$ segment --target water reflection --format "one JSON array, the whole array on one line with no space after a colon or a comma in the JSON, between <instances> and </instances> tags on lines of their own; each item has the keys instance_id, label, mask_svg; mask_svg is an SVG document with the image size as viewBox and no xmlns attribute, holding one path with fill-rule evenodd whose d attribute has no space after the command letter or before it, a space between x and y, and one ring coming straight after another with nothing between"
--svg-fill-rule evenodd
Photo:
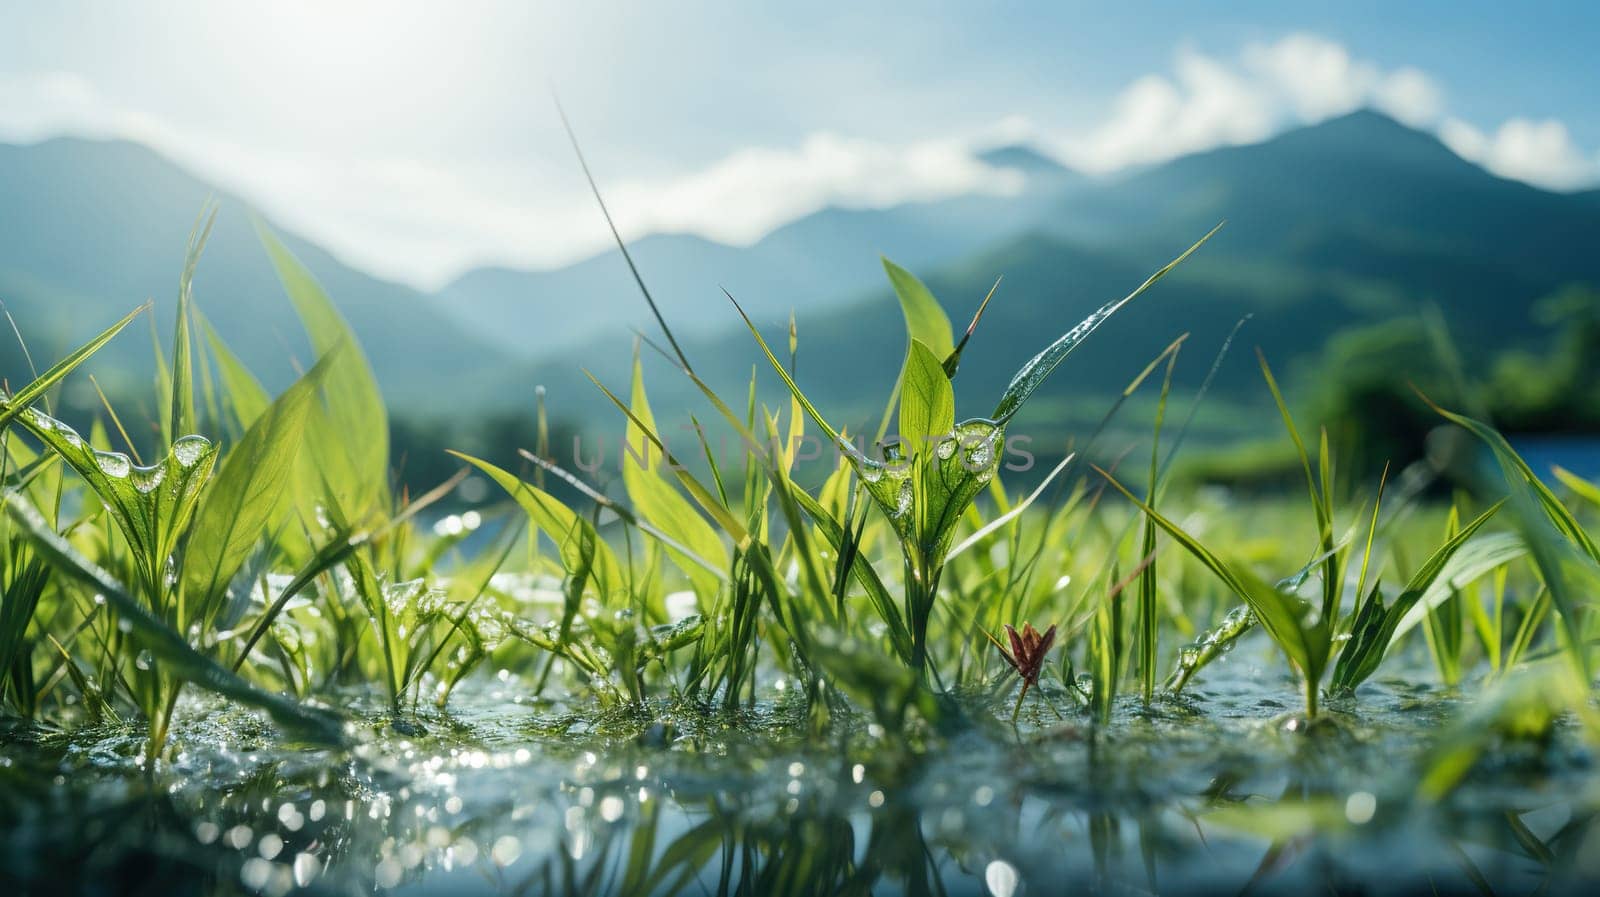
<instances>
[{"instance_id":1,"label":"water reflection","mask_svg":"<svg viewBox=\"0 0 1600 897\"><path fill-rule=\"evenodd\" d=\"M348 753L295 750L241 713L222 710L183 734L184 749L172 766L147 778L133 761L138 735L107 731L66 742L10 732L0 772L1 867L18 892L463 894L909 894L1201 893L1412 892L1583 893L1600 872L1599 804L1581 745L1560 740L1483 765L1468 788L1437 806L1415 797L1420 734L1443 709L1413 694L1385 693L1367 712L1305 733L1264 713L1255 693L1216 691L1144 711L1131 707L1108 729L1035 720L1032 728L974 726L925 756L852 733L821 747L784 730L776 716L759 728L663 704L624 731L572 748L561 713L490 714L424 721L428 737L404 737L376 720L363 743Z\"/></svg>"}]
</instances>

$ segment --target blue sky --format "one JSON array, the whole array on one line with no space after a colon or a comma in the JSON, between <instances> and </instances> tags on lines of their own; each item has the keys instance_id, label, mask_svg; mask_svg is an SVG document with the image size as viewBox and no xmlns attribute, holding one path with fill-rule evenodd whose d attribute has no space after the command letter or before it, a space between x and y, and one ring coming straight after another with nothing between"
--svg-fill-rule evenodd
<instances>
[{"instance_id":1,"label":"blue sky","mask_svg":"<svg viewBox=\"0 0 1600 897\"><path fill-rule=\"evenodd\" d=\"M1014 184L972 159L974 148L1023 139L1099 175L1211 146L1250 141L1362 105L1379 105L1501 174L1564 190L1600 182L1599 5L1454 3L1230 4L918 3L507 3L217 2L24 4L0 0L0 140L24 142L62 133L128 137L147 142L364 267L427 286L480 262L549 266L603 246L605 237L559 129L549 90L559 90L626 231L688 230L739 243L823 204L879 205L969 191L1014 189Z\"/></svg>"}]
</instances>

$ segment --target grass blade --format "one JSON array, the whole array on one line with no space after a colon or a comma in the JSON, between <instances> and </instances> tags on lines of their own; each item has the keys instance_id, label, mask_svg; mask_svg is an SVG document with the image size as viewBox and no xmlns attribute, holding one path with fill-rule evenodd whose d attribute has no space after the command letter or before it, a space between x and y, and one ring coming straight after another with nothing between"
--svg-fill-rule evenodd
<instances>
[{"instance_id":1,"label":"grass blade","mask_svg":"<svg viewBox=\"0 0 1600 897\"><path fill-rule=\"evenodd\" d=\"M1223 226L1219 224L1188 249L1152 275L1134 291L1121 299L1107 303L1039 353L1016 373L992 416L995 421L1003 424L1016 414L1031 395L1070 352L1116 312L1147 290L1193 253Z\"/></svg>"},{"instance_id":2,"label":"grass blade","mask_svg":"<svg viewBox=\"0 0 1600 897\"><path fill-rule=\"evenodd\" d=\"M190 646L182 636L149 613L125 588L105 571L81 555L49 526L41 514L18 495L12 492L4 497L7 512L61 575L77 580L105 597L135 638L183 679L205 689L267 712L280 726L310 740L334 745L343 741L340 720L328 711L302 706L282 696L262 691Z\"/></svg>"},{"instance_id":3,"label":"grass blade","mask_svg":"<svg viewBox=\"0 0 1600 897\"><path fill-rule=\"evenodd\" d=\"M8 426L19 413L41 397L53 386L86 361L139 315L151 307L148 302L135 309L103 332L83 345L24 387L7 398L0 399L0 431Z\"/></svg>"}]
</instances>

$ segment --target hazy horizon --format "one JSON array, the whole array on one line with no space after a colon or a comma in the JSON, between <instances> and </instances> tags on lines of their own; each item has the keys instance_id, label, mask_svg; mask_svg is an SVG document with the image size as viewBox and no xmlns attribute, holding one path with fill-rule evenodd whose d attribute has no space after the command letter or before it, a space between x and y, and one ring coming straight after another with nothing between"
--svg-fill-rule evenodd
<instances>
[{"instance_id":1,"label":"hazy horizon","mask_svg":"<svg viewBox=\"0 0 1600 897\"><path fill-rule=\"evenodd\" d=\"M1218 146L1253 142L1368 105L1443 139L1455 152L1499 175L1562 191L1600 183L1600 120L1571 71L1584 53L1587 12L1457 7L1446 17L1358 8L1335 20L1310 11L1236 10L1241 26L1172 10L1135 30L1117 14L1019 4L988 16L961 11L923 21L875 8L816 22L778 13L701 7L675 15L609 8L579 16L544 6L473 4L458 13L405 5L377 18L377 8L357 3L330 11L288 6L267 18L227 3L142 13L73 6L10 9L16 27L0 33L0 141L27 143L62 135L128 139L150 146L367 271L429 290L480 264L550 269L605 249L609 240L562 133L550 92L559 91L626 237L678 231L740 246L825 206L880 208L911 201L1003 193L1016 186L974 157L983 148L1023 142L1088 175L1107 175Z\"/></svg>"}]
</instances>

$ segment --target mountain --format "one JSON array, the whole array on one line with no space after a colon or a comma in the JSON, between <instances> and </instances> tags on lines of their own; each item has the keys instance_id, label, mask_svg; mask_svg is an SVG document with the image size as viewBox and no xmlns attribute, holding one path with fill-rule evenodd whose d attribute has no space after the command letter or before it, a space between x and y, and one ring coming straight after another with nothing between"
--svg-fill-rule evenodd
<instances>
[{"instance_id":1,"label":"mountain","mask_svg":"<svg viewBox=\"0 0 1600 897\"><path fill-rule=\"evenodd\" d=\"M1229 223L1205 248L1111 322L1069 360L1019 425L1054 435L1094 420L1147 361L1181 333L1191 334L1177 373L1179 386L1194 386L1234 322L1251 316L1203 414L1220 430L1265 426L1255 411L1264 394L1248 350L1259 345L1288 381L1315 383L1324 347L1360 328L1407 327L1429 303L1441 309L1475 376L1504 348L1540 348L1548 334L1530 311L1535 301L1569 283L1600 284L1600 258L1588 244L1600 228L1600 195L1555 193L1496 177L1454 155L1435 138L1365 111L1252 144L1204 152L1104 182L1081 178L1027 147L1001 147L985 154L986 165L1023 172L1027 189L1010 196L978 195L879 209L824 208L743 248L686 235L658 234L632 243L641 270L699 374L730 398L741 395L760 355L718 289L727 285L781 350L788 311L796 310L800 342L796 376L833 419L857 432L876 423L905 350L898 306L883 280L880 252L922 275L961 327L999 275L1005 278L962 362L958 392L962 415L986 415L1019 364L1104 301L1124 294L1223 218ZM480 269L434 297L361 273L301 238L283 236L322 281L362 340L398 416L449 427L471 412L526 408L531 384L547 385L552 414L573 423L616 422L616 413L580 372L588 368L614 389L626 388L633 325L660 338L621 258L614 251L550 273ZM158 299L157 326L165 342L186 236L211 187L146 149L125 143L60 140L0 149L0 292L43 365L149 296ZM197 303L250 366L276 387L309 359L298 327L238 197L220 193L223 211L196 280ZM129 332L93 363L103 382L149 383L150 343ZM657 412L702 406L693 386L645 350ZM0 344L0 367L14 384L27 370L14 346Z\"/></svg>"},{"instance_id":2,"label":"mountain","mask_svg":"<svg viewBox=\"0 0 1600 897\"><path fill-rule=\"evenodd\" d=\"M950 263L914 265L960 327L997 276L1005 278L962 362L957 391L961 415L987 415L1019 364L1107 300L1125 294L1218 222L1228 223L1201 251L1109 323L1065 364L1043 398L1031 405L1020 425L1055 434L1097 417L1118 389L1176 336L1191 333L1178 374L1179 384L1196 385L1233 323L1250 314L1232 359L1220 372L1213 401L1219 428L1262 425L1239 405L1258 407L1265 394L1248 349L1259 345L1281 372L1307 384L1316 379L1318 358L1333 337L1360 328L1414 321L1428 303L1439 306L1459 347L1481 375L1492 355L1508 347L1535 347L1547 335L1531 314L1532 303L1569 283L1600 284L1600 258L1589 243L1600 228L1600 207L1591 196L1555 193L1499 178L1461 159L1437 140L1373 112L1360 112L1254 144L1196 154L1110 182L1081 184L1057 198L1032 230ZM846 305L801 310L798 379L814 401L857 429L874 422L892 385L904 350L898 306L885 285ZM625 383L626 342L612 338L541 366L536 378L583 409L593 388L564 372L580 360L612 385ZM736 396L758 355L748 334L737 328L721 337L688 340L689 356L700 376ZM651 388L685 402L699 402L679 378L666 371ZM1392 376L1402 384L1409 371L1396 367Z\"/></svg>"},{"instance_id":3,"label":"mountain","mask_svg":"<svg viewBox=\"0 0 1600 897\"><path fill-rule=\"evenodd\" d=\"M216 197L220 214L197 271L193 290L197 305L247 365L271 387L282 387L294 376L292 361L305 366L311 359L303 333L254 229L246 201L204 182L147 148L127 142L56 139L26 146L0 145L0 295L28 342L33 357L43 368L148 298L156 299L156 326L164 346L169 344L178 283L189 233L208 197ZM321 281L359 337L390 400L395 404L473 403L472 385L504 368L501 355L442 314L416 290L362 273L298 235L276 229L285 242ZM110 388L147 400L153 358L148 328L138 324L110 344L89 368ZM28 369L13 339L0 340L0 370L14 385L28 381Z\"/></svg>"},{"instance_id":4,"label":"mountain","mask_svg":"<svg viewBox=\"0 0 1600 897\"><path fill-rule=\"evenodd\" d=\"M727 326L730 308L721 290L726 287L757 320L782 321L792 309L808 313L845 304L882 281L878 254L918 268L938 266L1037 227L1041 214L1082 181L1071 171L1028 147L1012 146L987 152L980 158L992 167L1022 174L1022 191L1014 195L970 195L879 209L825 208L784 225L749 247L734 247L686 234L656 234L631 242L629 249L664 313L686 334L712 333ZM581 339L646 325L650 319L620 253L612 250L549 272L486 268L467 272L433 296L437 307L474 333L494 341L506 352L537 359Z\"/></svg>"},{"instance_id":5,"label":"mountain","mask_svg":"<svg viewBox=\"0 0 1600 897\"><path fill-rule=\"evenodd\" d=\"M1013 171L1036 181L1057 181L1063 183L1082 179L1078 173L1032 147L1024 144L1013 144L993 148L979 153L977 159L989 166L997 169Z\"/></svg>"}]
</instances>

